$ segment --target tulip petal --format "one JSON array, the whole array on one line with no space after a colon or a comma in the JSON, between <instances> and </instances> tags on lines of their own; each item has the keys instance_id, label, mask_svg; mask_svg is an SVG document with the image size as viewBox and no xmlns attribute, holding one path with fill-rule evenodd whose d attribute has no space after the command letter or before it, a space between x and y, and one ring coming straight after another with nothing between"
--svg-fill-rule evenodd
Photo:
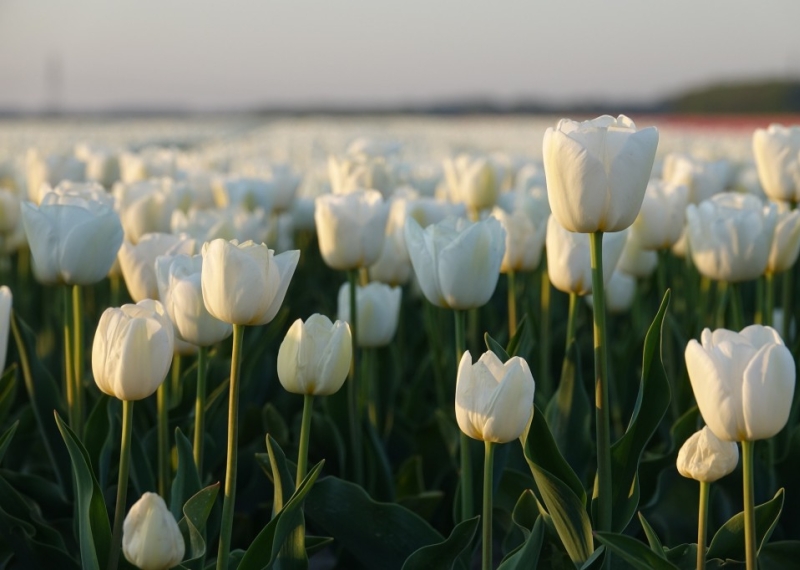
<instances>
[{"instance_id":1,"label":"tulip petal","mask_svg":"<svg viewBox=\"0 0 800 570\"><path fill-rule=\"evenodd\" d=\"M272 261L275 266L271 271L277 269L280 281L273 295L267 311L253 324L261 325L271 322L279 310L282 304L299 260L300 254L300 250L290 250L273 257Z\"/></svg>"},{"instance_id":2,"label":"tulip petal","mask_svg":"<svg viewBox=\"0 0 800 570\"><path fill-rule=\"evenodd\" d=\"M742 403L746 437L742 438L750 441L769 438L775 435L785 426L789 416L795 387L795 365L790 350L781 344L770 344L763 346L745 369L742 388Z\"/></svg>"},{"instance_id":3,"label":"tulip petal","mask_svg":"<svg viewBox=\"0 0 800 570\"><path fill-rule=\"evenodd\" d=\"M438 275L436 254L436 250L432 240L427 234L431 234L438 229L435 225L424 231L413 217L408 217L405 227L405 238L409 254L416 277L418 283L428 301L439 307L448 307L447 303L441 291Z\"/></svg>"}]
</instances>

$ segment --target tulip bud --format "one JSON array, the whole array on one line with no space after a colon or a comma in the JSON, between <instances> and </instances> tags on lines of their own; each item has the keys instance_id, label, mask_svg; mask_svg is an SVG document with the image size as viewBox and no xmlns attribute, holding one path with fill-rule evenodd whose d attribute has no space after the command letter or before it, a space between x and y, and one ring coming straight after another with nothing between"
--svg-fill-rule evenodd
<instances>
[{"instance_id":1,"label":"tulip bud","mask_svg":"<svg viewBox=\"0 0 800 570\"><path fill-rule=\"evenodd\" d=\"M688 438L679 451L677 458L677 469L682 476L703 482L713 482L731 473L737 466L739 459L738 445L734 442L724 442L717 438L707 425Z\"/></svg>"},{"instance_id":2,"label":"tulip bud","mask_svg":"<svg viewBox=\"0 0 800 570\"><path fill-rule=\"evenodd\" d=\"M444 160L444 170L449 190L451 201L465 204L470 211L475 212L491 208L495 205L499 192L499 182L493 163L485 157L472 157L463 153L454 160Z\"/></svg>"},{"instance_id":3,"label":"tulip bud","mask_svg":"<svg viewBox=\"0 0 800 570\"><path fill-rule=\"evenodd\" d=\"M539 220L532 219L527 212L521 209L509 213L495 206L491 214L500 221L506 233L505 252L500 270L503 273L526 271L532 271L539 265L544 245L547 226L547 216Z\"/></svg>"},{"instance_id":4,"label":"tulip bud","mask_svg":"<svg viewBox=\"0 0 800 570\"><path fill-rule=\"evenodd\" d=\"M357 316L357 341L359 347L377 347L389 345L394 336L397 328L402 291L401 287L393 287L377 282L373 282L363 287L357 285L356 292ZM342 321L351 322L350 313L350 292L349 283L344 283L340 288L338 296L338 318Z\"/></svg>"},{"instance_id":5,"label":"tulip bud","mask_svg":"<svg viewBox=\"0 0 800 570\"><path fill-rule=\"evenodd\" d=\"M563 227L571 232L592 233L597 231L617 232L629 227L638 215L653 165L658 139L658 132L653 126L637 131L635 123L622 114L616 119L607 115L579 123L563 118L554 129L549 127L544 136L543 152L549 202L553 214Z\"/></svg>"},{"instance_id":6,"label":"tulip bud","mask_svg":"<svg viewBox=\"0 0 800 570\"><path fill-rule=\"evenodd\" d=\"M250 241L240 244L236 240L228 241L218 239L204 244L202 251L201 285L205 307L212 316L227 323L242 325L265 325L274 318L280 308L301 254L297 249L276 255L264 244L258 245Z\"/></svg>"},{"instance_id":7,"label":"tulip bud","mask_svg":"<svg viewBox=\"0 0 800 570\"><path fill-rule=\"evenodd\" d=\"M687 198L689 204L698 204L725 190L728 181L730 169L727 161L708 161L688 155L677 153L671 153L664 158L662 178L669 183L687 186L688 191Z\"/></svg>"},{"instance_id":8,"label":"tulip bud","mask_svg":"<svg viewBox=\"0 0 800 570\"><path fill-rule=\"evenodd\" d=\"M470 354L467 350L462 357L458 368L455 405L456 417L459 428L468 436L474 439L498 443L506 443L518 438L526 428L533 413L533 404L535 384L531 371L526 361L519 357L512 357L504 365L493 352L487 350L474 365Z\"/></svg>"},{"instance_id":9,"label":"tulip bud","mask_svg":"<svg viewBox=\"0 0 800 570\"><path fill-rule=\"evenodd\" d=\"M407 215L409 200L401 198L395 198L391 202L385 233L385 238L381 253L376 262L369 267L369 274L371 279L392 285L401 285L407 282L411 274L411 264L405 240L404 231Z\"/></svg>"},{"instance_id":10,"label":"tulip bud","mask_svg":"<svg viewBox=\"0 0 800 570\"><path fill-rule=\"evenodd\" d=\"M753 136L753 151L760 181L765 193L773 200L792 201L796 202L800 201L800 126L787 127L777 124L771 124L768 129L757 129Z\"/></svg>"},{"instance_id":11,"label":"tulip bud","mask_svg":"<svg viewBox=\"0 0 800 570\"><path fill-rule=\"evenodd\" d=\"M656 269L658 265L658 255L655 251L643 249L635 233L631 230L628 235L620 257L616 265L616 269L634 277L643 278L649 277Z\"/></svg>"},{"instance_id":12,"label":"tulip bud","mask_svg":"<svg viewBox=\"0 0 800 570\"><path fill-rule=\"evenodd\" d=\"M12 294L10 289L5 285L0 287L0 377L5 370L5 364L7 353L7 349L9 333L12 304Z\"/></svg>"},{"instance_id":13,"label":"tulip bud","mask_svg":"<svg viewBox=\"0 0 800 570\"><path fill-rule=\"evenodd\" d=\"M130 509L123 524L122 550L127 561L143 570L165 570L175 567L182 561L185 551L185 544L177 522L160 496L151 492L146 492Z\"/></svg>"},{"instance_id":14,"label":"tulip bud","mask_svg":"<svg viewBox=\"0 0 800 570\"><path fill-rule=\"evenodd\" d=\"M750 441L769 438L778 433L785 425L789 416L795 385L795 365L793 356L777 332L772 328L752 324L738 333L724 329L711 331L707 328L702 332L701 343L691 339L685 350L686 365L696 401L705 422L718 438L725 441Z\"/></svg>"},{"instance_id":15,"label":"tulip bud","mask_svg":"<svg viewBox=\"0 0 800 570\"><path fill-rule=\"evenodd\" d=\"M357 152L346 158L338 159L333 156L329 157L328 166L332 194L338 195L354 193L363 188L368 188L376 190L384 197L388 197L396 186L396 180L392 169L387 163L385 158L381 156L374 156L361 152Z\"/></svg>"},{"instance_id":16,"label":"tulip bud","mask_svg":"<svg viewBox=\"0 0 800 570\"><path fill-rule=\"evenodd\" d=\"M138 243L134 245L129 242L123 242L118 255L121 271L131 298L136 302L146 299L159 299L158 283L156 275L155 262L157 257L182 254L187 255L193 254L195 249L195 241L184 236L162 233L151 233L142 237Z\"/></svg>"},{"instance_id":17,"label":"tulip bud","mask_svg":"<svg viewBox=\"0 0 800 570\"><path fill-rule=\"evenodd\" d=\"M648 184L640 211L632 226L632 231L643 250L658 250L670 248L680 239L685 223L688 190L686 186L653 180Z\"/></svg>"},{"instance_id":18,"label":"tulip bud","mask_svg":"<svg viewBox=\"0 0 800 570\"><path fill-rule=\"evenodd\" d=\"M795 263L800 253L800 210L782 211L778 215L771 247L766 268L766 272L771 274L783 272L791 268Z\"/></svg>"},{"instance_id":19,"label":"tulip bud","mask_svg":"<svg viewBox=\"0 0 800 570\"><path fill-rule=\"evenodd\" d=\"M333 324L325 315L313 314L305 323L300 319L296 320L290 328L280 346L277 359L277 370L279 379L282 385L288 392L306 395L330 395L336 393L342 386L349 372L352 356L352 341L348 323L338 320Z\"/></svg>"},{"instance_id":20,"label":"tulip bud","mask_svg":"<svg viewBox=\"0 0 800 570\"><path fill-rule=\"evenodd\" d=\"M171 364L174 350L174 337L173 326L160 302L147 299L135 304L126 304L119 308L107 308L101 316L94 338L92 352L92 368L96 385L104 393L122 400L141 400L153 394L164 380Z\"/></svg>"}]
</instances>

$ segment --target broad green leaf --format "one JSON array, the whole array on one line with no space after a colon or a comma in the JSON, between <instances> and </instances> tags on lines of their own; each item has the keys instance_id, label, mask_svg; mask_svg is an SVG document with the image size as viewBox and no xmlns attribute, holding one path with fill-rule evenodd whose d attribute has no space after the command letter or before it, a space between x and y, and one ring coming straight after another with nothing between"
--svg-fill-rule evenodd
<instances>
[{"instance_id":1,"label":"broad green leaf","mask_svg":"<svg viewBox=\"0 0 800 570\"><path fill-rule=\"evenodd\" d=\"M7 449L12 440L17 428L19 425L19 421L15 421L13 425L6 430L0 437L0 463L1 463Z\"/></svg>"},{"instance_id":2,"label":"broad green leaf","mask_svg":"<svg viewBox=\"0 0 800 570\"><path fill-rule=\"evenodd\" d=\"M690 544L683 544L667 550L665 551L665 555L668 561L669 561L683 570L692 570L696 569L697 553L697 546L694 542Z\"/></svg>"},{"instance_id":3,"label":"broad green leaf","mask_svg":"<svg viewBox=\"0 0 800 570\"><path fill-rule=\"evenodd\" d=\"M279 514L295 492L294 477L288 467L285 456L277 441L268 434L265 439L272 472L274 487L273 519ZM308 561L305 543L305 523L302 510L298 509L295 513L287 514L294 522L294 526L287 536L280 548L277 556L276 565L283 570L290 569L304 569L308 567ZM277 546L273 542L273 549Z\"/></svg>"},{"instance_id":4,"label":"broad green leaf","mask_svg":"<svg viewBox=\"0 0 800 570\"><path fill-rule=\"evenodd\" d=\"M323 549L334 542L333 537L305 536L306 550L306 555L309 557Z\"/></svg>"},{"instance_id":5,"label":"broad green leaf","mask_svg":"<svg viewBox=\"0 0 800 570\"><path fill-rule=\"evenodd\" d=\"M85 446L90 459L93 471L98 477L102 489L103 486L103 478L101 468L103 451L106 446L106 442L110 439L111 433L108 410L110 397L101 393L88 417L85 425L83 442ZM109 442L109 446L113 446L113 442Z\"/></svg>"},{"instance_id":6,"label":"broad green leaf","mask_svg":"<svg viewBox=\"0 0 800 570\"><path fill-rule=\"evenodd\" d=\"M639 511L638 515L640 522L644 531L650 547L653 552L665 559L667 558L662 544L655 531L647 521L643 514Z\"/></svg>"},{"instance_id":7,"label":"broad green leaf","mask_svg":"<svg viewBox=\"0 0 800 570\"><path fill-rule=\"evenodd\" d=\"M504 558L498 570L536 570L544 538L546 526L543 517L537 515L538 510L535 497L530 490L526 490L520 497L512 514L512 521L522 531L525 538L524 543L512 551Z\"/></svg>"},{"instance_id":8,"label":"broad green leaf","mask_svg":"<svg viewBox=\"0 0 800 570\"><path fill-rule=\"evenodd\" d=\"M639 496L637 476L639 464L644 450L668 409L670 400L670 388L660 356L661 331L671 294L669 289L664 296L660 308L647 332L644 343L641 381L636 403L626 433L611 447L612 491L612 527L614 531L621 532L626 528L637 509Z\"/></svg>"},{"instance_id":9,"label":"broad green leaf","mask_svg":"<svg viewBox=\"0 0 800 570\"><path fill-rule=\"evenodd\" d=\"M333 477L327 477L318 482L310 492L305 505L306 516L357 558L364 567L376 570L387 568L399 568L410 555L421 547L442 542L444 538L424 520L411 511L397 504L376 502L358 485Z\"/></svg>"},{"instance_id":10,"label":"broad green leaf","mask_svg":"<svg viewBox=\"0 0 800 570\"><path fill-rule=\"evenodd\" d=\"M476 516L457 524L448 538L440 543L422 547L413 553L405 562L402 567L403 570L426 570L432 568L447 570L452 569L462 552L469 547L474 538L480 522L481 516Z\"/></svg>"},{"instance_id":11,"label":"broad green leaf","mask_svg":"<svg viewBox=\"0 0 800 570\"><path fill-rule=\"evenodd\" d=\"M271 479L274 485L273 516L282 510L284 505L295 492L295 476L290 469L284 453L276 440L269 434L266 435L266 444L271 472Z\"/></svg>"},{"instance_id":12,"label":"broad green leaf","mask_svg":"<svg viewBox=\"0 0 800 570\"><path fill-rule=\"evenodd\" d=\"M66 551L65 543L60 533L46 522L37 508L29 499L18 492L8 481L5 477L0 477L0 507L6 516L17 521L19 527L23 528L28 538L35 539L38 543L51 546L59 550Z\"/></svg>"},{"instance_id":13,"label":"broad green leaf","mask_svg":"<svg viewBox=\"0 0 800 570\"><path fill-rule=\"evenodd\" d=\"M762 547L758 555L759 566L764 569L768 569L791 568L796 566L800 560L800 541L779 541L766 544Z\"/></svg>"},{"instance_id":14,"label":"broad green leaf","mask_svg":"<svg viewBox=\"0 0 800 570\"><path fill-rule=\"evenodd\" d=\"M744 513L740 512L727 521L715 534L708 549L707 558L718 558L724 560L730 559L740 561L745 561L744 526ZM759 551L768 541L777 523L783 507L784 499L784 489L780 489L770 501L755 507L756 546Z\"/></svg>"},{"instance_id":15,"label":"broad green leaf","mask_svg":"<svg viewBox=\"0 0 800 570\"><path fill-rule=\"evenodd\" d=\"M99 570L106 567L111 541L111 531L106 507L102 492L91 470L88 453L72 431L55 411L56 424L64 439L72 461L73 473L76 490L76 513L79 532L78 540L81 554L81 565L84 570Z\"/></svg>"},{"instance_id":16,"label":"broad green leaf","mask_svg":"<svg viewBox=\"0 0 800 570\"><path fill-rule=\"evenodd\" d=\"M262 421L264 425L266 433L270 434L277 441L285 444L289 442L290 432L285 420L278 410L272 402L268 402L262 409Z\"/></svg>"},{"instance_id":17,"label":"broad green leaf","mask_svg":"<svg viewBox=\"0 0 800 570\"><path fill-rule=\"evenodd\" d=\"M586 508L586 494L579 480L559 451L551 434L543 413L536 406L527 435L523 435L524 454L533 475L535 483L534 493L545 508L564 547L573 563L580 566L590 557L594 550L591 523Z\"/></svg>"},{"instance_id":18,"label":"broad green leaf","mask_svg":"<svg viewBox=\"0 0 800 570\"><path fill-rule=\"evenodd\" d=\"M621 534L601 532L596 532L595 535L600 542L616 555L620 556L624 560L639 570L679 570L677 566L655 553L645 544L631 537Z\"/></svg>"},{"instance_id":19,"label":"broad green leaf","mask_svg":"<svg viewBox=\"0 0 800 570\"><path fill-rule=\"evenodd\" d=\"M194 567L192 563L202 561L206 553L205 528L206 522L214 504L221 484L216 483L199 491L185 502L182 509L183 516L179 522L178 526L184 539L186 550L182 567Z\"/></svg>"},{"instance_id":20,"label":"broad green leaf","mask_svg":"<svg viewBox=\"0 0 800 570\"><path fill-rule=\"evenodd\" d=\"M178 459L177 470L171 486L170 501L170 509L176 520L180 517L183 505L201 489L200 479L194 462L193 449L191 442L181 432L180 428L175 428L175 437Z\"/></svg>"}]
</instances>

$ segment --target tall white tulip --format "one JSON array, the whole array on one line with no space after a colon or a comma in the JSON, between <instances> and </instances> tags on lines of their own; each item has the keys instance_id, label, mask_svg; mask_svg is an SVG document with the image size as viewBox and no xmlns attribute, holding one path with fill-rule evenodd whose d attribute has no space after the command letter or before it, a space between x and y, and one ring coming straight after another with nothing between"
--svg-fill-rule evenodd
<instances>
[{"instance_id":1,"label":"tall white tulip","mask_svg":"<svg viewBox=\"0 0 800 570\"><path fill-rule=\"evenodd\" d=\"M777 124L772 124L766 129L757 129L753 136L753 151L760 181L764 191L771 199L785 201L800 202L800 126L787 127Z\"/></svg>"},{"instance_id":2,"label":"tall white tulip","mask_svg":"<svg viewBox=\"0 0 800 570\"><path fill-rule=\"evenodd\" d=\"M606 115L589 121L577 122L563 118L554 129L549 127L544 136L543 148L548 197L553 214L562 226L570 231L583 233L604 232L617 232L630 226L638 215L652 167L658 142L658 131L653 127L637 130L633 121L621 114L617 119Z\"/></svg>"},{"instance_id":3,"label":"tall white tulip","mask_svg":"<svg viewBox=\"0 0 800 570\"><path fill-rule=\"evenodd\" d=\"M175 519L160 496L151 492L146 492L130 509L124 521L122 546L125 559L142 570L166 570L179 565L185 555L185 542Z\"/></svg>"},{"instance_id":4,"label":"tall white tulip","mask_svg":"<svg viewBox=\"0 0 800 570\"><path fill-rule=\"evenodd\" d=\"M522 208L509 213L500 208L496 207L492 211L492 215L500 221L506 233L506 249L500 269L501 273L532 271L539 265L545 242L547 227L547 215L542 220L540 216L533 218Z\"/></svg>"},{"instance_id":5,"label":"tall white tulip","mask_svg":"<svg viewBox=\"0 0 800 570\"><path fill-rule=\"evenodd\" d=\"M391 287L382 283L372 282L365 286L356 286L357 344L361 347L378 347L388 345L394 337L398 324L402 291L401 287ZM352 322L350 311L350 283L343 283L339 290L338 297L338 317L341 321Z\"/></svg>"},{"instance_id":6,"label":"tall white tulip","mask_svg":"<svg viewBox=\"0 0 800 570\"><path fill-rule=\"evenodd\" d=\"M612 274L604 290L606 303L606 307L611 314L621 314L629 311L633 303L637 287L636 279L630 275L620 270L615 270ZM593 308L593 296L589 294L584 297L588 305Z\"/></svg>"}]
</instances>

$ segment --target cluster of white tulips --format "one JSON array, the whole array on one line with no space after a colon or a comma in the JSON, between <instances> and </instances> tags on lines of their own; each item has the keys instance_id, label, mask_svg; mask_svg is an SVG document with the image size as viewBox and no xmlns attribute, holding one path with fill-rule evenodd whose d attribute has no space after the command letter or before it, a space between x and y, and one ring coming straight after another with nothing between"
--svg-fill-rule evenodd
<instances>
[{"instance_id":1,"label":"cluster of white tulips","mask_svg":"<svg viewBox=\"0 0 800 570\"><path fill-rule=\"evenodd\" d=\"M665 331L659 342L675 400L683 364L674 349L685 350L685 370L705 426L685 442L676 457L679 474L701 482L696 564L705 568L710 484L737 469L741 442L744 480L744 538L747 569L755 570L758 551L754 491L754 442L775 437L790 422L795 385L795 269L800 246L800 127L772 126L753 135L751 164L744 149L734 158L682 149L675 138L659 150L659 131L621 115L578 122L564 118L529 145L542 147L541 158L484 152L447 152L434 158L391 137L357 138L347 148L269 160L257 157L266 148L279 157L275 142L204 143L189 151L153 146L138 151L80 144L67 154L34 149L0 162L0 275L11 275L11 259L30 259L31 272L48 297L62 292L64 398L69 436L85 444L92 375L99 392L122 401L122 429L112 534L104 555L81 542L81 562L117 567L119 554L142 569L174 568L189 552L185 531L164 501L174 476L168 375L182 357L197 364L192 455L201 482L212 472L205 459L209 361L230 348L226 455L216 568L227 569L234 558L242 360L259 357L244 350L244 328L284 322L277 318L286 303L301 317L285 328L272 371L287 392L303 396L293 493L308 493L322 467L308 469L314 396L333 396L346 384L347 479L365 488L371 476L364 454L392 427L380 411L394 402L379 402L383 348L395 344L412 302L423 306L433 371L442 360L442 312L453 312L450 380L434 390L457 428L458 488L454 500L455 524L466 525L478 514L469 438L484 442L482 568L493 568L493 508L495 446L519 440L529 464L536 399L556 397L557 383L550 371L553 332L550 286L569 296L564 353L579 345L580 296L593 310L596 475L591 520L579 500L590 531L588 551L574 548L576 532L535 471L537 505L577 567L617 551L612 534L623 532L616 523L618 471L612 412L620 406L614 401L607 313L630 323L642 285L655 286L659 298L673 286L669 267L682 269L684 293L699 317L684 327L693 337L682 347ZM157 494L147 492L130 508L126 499L135 429L133 403L157 395ZM294 273L316 249L336 282L314 284L337 310L335 322L307 299L292 299ZM506 276L505 331L489 330L488 351L479 355L467 345L489 325L478 310L492 302L502 273ZM108 278L111 302L88 337L85 332L88 292ZM0 286L0 373L6 369L12 290ZM539 363L515 352L530 326L536 326ZM282 538L305 552L303 517L298 539ZM241 564L272 564L247 551ZM527 304L535 280L539 292L534 311ZM508 353L493 338L508 338ZM713 290L718 319L711 320ZM663 329L681 328L667 318Z\"/></svg>"}]
</instances>

